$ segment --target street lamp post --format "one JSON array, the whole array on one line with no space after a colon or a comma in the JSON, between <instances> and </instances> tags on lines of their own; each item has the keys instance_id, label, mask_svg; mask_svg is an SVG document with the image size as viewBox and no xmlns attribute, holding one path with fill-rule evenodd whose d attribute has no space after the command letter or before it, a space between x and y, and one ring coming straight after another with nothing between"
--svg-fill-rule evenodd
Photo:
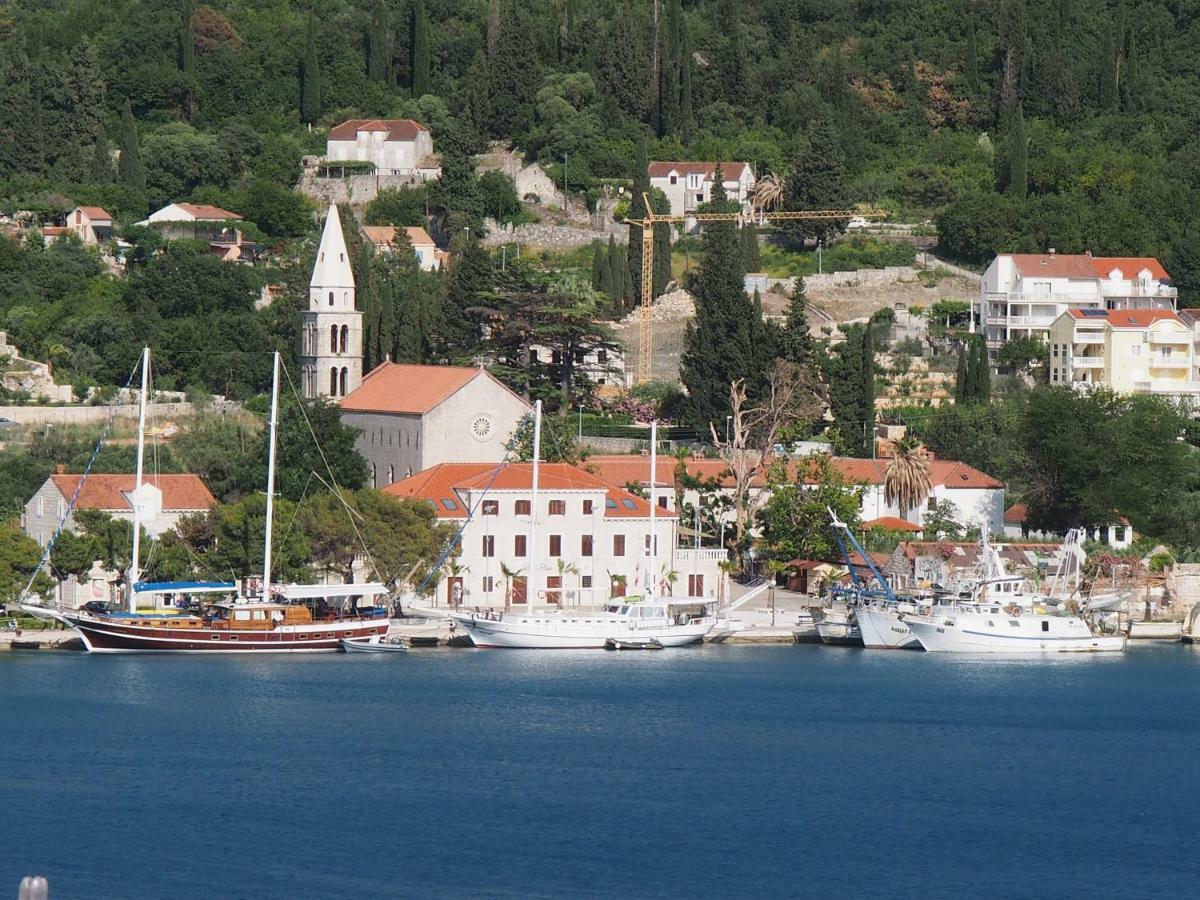
<instances>
[{"instance_id":1,"label":"street lamp post","mask_svg":"<svg viewBox=\"0 0 1200 900\"><path fill-rule=\"evenodd\" d=\"M725 426L725 442L727 446L729 445L730 433L730 428L732 416L728 415L724 418L726 419Z\"/></svg>"}]
</instances>

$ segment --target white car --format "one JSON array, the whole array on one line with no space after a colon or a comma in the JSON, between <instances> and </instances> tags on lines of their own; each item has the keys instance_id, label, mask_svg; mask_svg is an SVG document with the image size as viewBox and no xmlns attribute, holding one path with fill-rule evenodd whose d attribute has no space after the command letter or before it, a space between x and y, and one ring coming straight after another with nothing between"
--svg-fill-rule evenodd
<instances>
[{"instance_id":1,"label":"white car","mask_svg":"<svg viewBox=\"0 0 1200 900\"><path fill-rule=\"evenodd\" d=\"M847 229L854 230L865 229L869 227L870 223L867 219L860 216L857 216L850 219L847 225Z\"/></svg>"}]
</instances>

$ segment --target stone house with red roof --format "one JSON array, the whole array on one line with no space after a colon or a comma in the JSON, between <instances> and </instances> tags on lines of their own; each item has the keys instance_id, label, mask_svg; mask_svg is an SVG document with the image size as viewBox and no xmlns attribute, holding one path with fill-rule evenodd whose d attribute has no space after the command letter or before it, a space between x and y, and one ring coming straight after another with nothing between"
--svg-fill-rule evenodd
<instances>
[{"instance_id":1,"label":"stone house with red roof","mask_svg":"<svg viewBox=\"0 0 1200 900\"><path fill-rule=\"evenodd\" d=\"M931 485L930 497L917 509L908 510L904 518L919 527L931 502L947 500L954 504L959 522L967 526L986 523L990 534L1001 534L1004 529L1004 483L960 461L932 459L928 461ZM884 483L889 461L885 459L874 460L832 456L829 461L848 483L864 485L860 514L863 521L902 516L897 506L886 501ZM649 474L645 457L626 455L590 456L584 463L585 467L610 483L648 485ZM725 492L733 491L734 480L722 460L707 458L693 458L686 462L689 475L704 481L715 480ZM675 459L659 457L656 482L663 491L669 509L674 509ZM790 477L805 483L813 483L802 459L789 462ZM757 501L768 488L765 479L761 477L751 488L752 502ZM697 499L696 490L684 491L684 503L694 504Z\"/></svg>"},{"instance_id":2,"label":"stone house with red roof","mask_svg":"<svg viewBox=\"0 0 1200 900\"><path fill-rule=\"evenodd\" d=\"M711 201L715 182L716 168L720 165L722 182L729 200L739 202L745 210L749 210L750 194L756 179L749 163L741 162L655 161L649 163L649 175L651 188L661 190L670 203L671 214L685 216L696 211L700 205Z\"/></svg>"},{"instance_id":3,"label":"stone house with red roof","mask_svg":"<svg viewBox=\"0 0 1200 900\"><path fill-rule=\"evenodd\" d=\"M384 362L364 378L359 386L340 399L342 422L359 431L355 447L368 463L369 485L380 488L443 463L500 463L506 454L505 446L521 418L530 411L530 405L484 369L469 367L410 365Z\"/></svg>"},{"instance_id":4,"label":"stone house with red roof","mask_svg":"<svg viewBox=\"0 0 1200 900\"><path fill-rule=\"evenodd\" d=\"M77 489L80 493L64 526L66 530L75 530L74 513L80 510L100 510L115 518L133 522L135 497L135 474L92 474L84 481L82 475L66 473L61 465L26 503L22 519L23 530L43 547L51 540ZM199 477L192 474L158 474L145 476L141 487L140 498L142 527L150 537L156 537L173 528L182 516L207 511L215 505L215 499Z\"/></svg>"},{"instance_id":5,"label":"stone house with red roof","mask_svg":"<svg viewBox=\"0 0 1200 900\"><path fill-rule=\"evenodd\" d=\"M561 462L540 465L537 507L533 508L531 463L447 463L437 465L383 488L394 497L423 499L431 504L439 520L463 527L454 569L439 588L440 602L461 601L465 606L501 608L508 603L523 603L531 590L537 603L557 603L565 607L596 605L612 597L641 592L649 572L650 512L648 500L611 483L582 467ZM654 525L657 547L655 582L658 591L716 598L720 583L720 552L677 547L676 514L659 508ZM537 523L532 584L529 569L531 516L536 512ZM509 582L504 571L520 573Z\"/></svg>"},{"instance_id":6,"label":"stone house with red roof","mask_svg":"<svg viewBox=\"0 0 1200 900\"><path fill-rule=\"evenodd\" d=\"M327 139L326 163L347 162L371 162L377 175L412 176L421 172L430 172L429 177L437 177L433 172L440 170L433 156L433 145L431 133L428 128L411 119L350 119L332 128Z\"/></svg>"}]
</instances>

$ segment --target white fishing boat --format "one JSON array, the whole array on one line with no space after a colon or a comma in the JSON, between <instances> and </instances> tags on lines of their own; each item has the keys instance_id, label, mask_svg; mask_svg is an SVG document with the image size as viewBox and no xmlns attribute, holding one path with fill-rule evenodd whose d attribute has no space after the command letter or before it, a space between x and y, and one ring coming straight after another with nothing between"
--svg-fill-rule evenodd
<instances>
[{"instance_id":1,"label":"white fishing boat","mask_svg":"<svg viewBox=\"0 0 1200 900\"><path fill-rule=\"evenodd\" d=\"M847 607L810 607L810 611L820 642L829 645L850 646L863 647L863 641L857 618L857 610Z\"/></svg>"},{"instance_id":2,"label":"white fishing boat","mask_svg":"<svg viewBox=\"0 0 1200 900\"><path fill-rule=\"evenodd\" d=\"M656 541L650 539L644 596L613 599L597 612L567 611L536 611L531 606L522 612L455 612L450 615L452 622L468 634L475 645L480 647L537 649L604 648L609 641L645 642L656 641L664 647L676 647L701 641L716 623L715 601L689 597L659 597L654 594L652 573L656 572ZM534 445L531 490L531 509L538 510L537 500L541 425L541 404L538 400L534 412ZM654 422L651 427L649 533L654 534L657 503L655 479L657 427ZM536 547L536 515L532 515L528 540L530 573L538 572L533 552ZM531 574L528 597L538 596Z\"/></svg>"},{"instance_id":3,"label":"white fishing boat","mask_svg":"<svg viewBox=\"0 0 1200 900\"><path fill-rule=\"evenodd\" d=\"M868 649L921 649L920 643L907 625L901 614L917 612L919 608L915 604L906 602L868 604L856 610L856 619L863 645Z\"/></svg>"},{"instance_id":4,"label":"white fishing boat","mask_svg":"<svg viewBox=\"0 0 1200 900\"><path fill-rule=\"evenodd\" d=\"M905 614L905 622L927 652L1005 653L1088 652L1120 652L1126 647L1126 636L1095 634L1089 624L1077 615L1023 610L1014 604L1006 608L998 606L958 607L948 612L927 616Z\"/></svg>"},{"instance_id":5,"label":"white fishing boat","mask_svg":"<svg viewBox=\"0 0 1200 900\"><path fill-rule=\"evenodd\" d=\"M403 637L396 636L392 637L359 639L344 639L339 642L340 650L347 652L382 653L397 652L406 652L409 648L409 642Z\"/></svg>"}]
</instances>

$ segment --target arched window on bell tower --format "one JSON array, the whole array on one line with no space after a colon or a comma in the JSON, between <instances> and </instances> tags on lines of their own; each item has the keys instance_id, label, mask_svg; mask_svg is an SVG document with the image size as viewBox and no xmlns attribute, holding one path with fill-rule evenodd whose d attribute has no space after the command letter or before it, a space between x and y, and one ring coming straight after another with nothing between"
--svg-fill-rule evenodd
<instances>
[{"instance_id":1,"label":"arched window on bell tower","mask_svg":"<svg viewBox=\"0 0 1200 900\"><path fill-rule=\"evenodd\" d=\"M343 397L347 394L348 380L348 368L342 367L340 374L340 393Z\"/></svg>"},{"instance_id":2,"label":"arched window on bell tower","mask_svg":"<svg viewBox=\"0 0 1200 900\"><path fill-rule=\"evenodd\" d=\"M335 354L338 350L338 328L336 324L330 326L330 352Z\"/></svg>"},{"instance_id":3,"label":"arched window on bell tower","mask_svg":"<svg viewBox=\"0 0 1200 900\"><path fill-rule=\"evenodd\" d=\"M343 354L347 352L348 336L348 325L342 324L340 331L340 350Z\"/></svg>"},{"instance_id":4,"label":"arched window on bell tower","mask_svg":"<svg viewBox=\"0 0 1200 900\"><path fill-rule=\"evenodd\" d=\"M338 371L337 367L331 367L330 374L330 396L337 396L338 380Z\"/></svg>"}]
</instances>

